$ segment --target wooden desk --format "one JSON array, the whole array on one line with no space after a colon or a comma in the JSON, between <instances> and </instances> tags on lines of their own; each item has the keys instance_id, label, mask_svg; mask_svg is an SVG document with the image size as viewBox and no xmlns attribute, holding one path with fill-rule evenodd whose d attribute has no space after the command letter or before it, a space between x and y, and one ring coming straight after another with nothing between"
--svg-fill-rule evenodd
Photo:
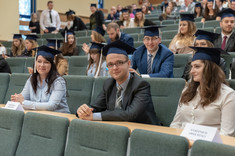
<instances>
[{"instance_id":1,"label":"wooden desk","mask_svg":"<svg viewBox=\"0 0 235 156\"><path fill-rule=\"evenodd\" d=\"M106 121L95 121L93 122L98 122L108 124L124 126L129 128L130 132L131 132L135 129L140 129L157 132L164 133L168 134L175 135L179 136L181 134L182 130L183 129L179 129L167 127L159 126L144 124L129 122L124 122ZM56 112L48 111L41 111L25 110L25 113L30 112L32 112L44 114L58 116L67 118L71 121L74 119L79 119L73 114L69 114ZM235 137L233 137L225 136L221 135L221 138L224 144L228 145L235 146ZM191 147L193 143L193 141L189 141L189 146ZM4 107L5 105L0 104L0 107Z\"/></svg>"}]
</instances>

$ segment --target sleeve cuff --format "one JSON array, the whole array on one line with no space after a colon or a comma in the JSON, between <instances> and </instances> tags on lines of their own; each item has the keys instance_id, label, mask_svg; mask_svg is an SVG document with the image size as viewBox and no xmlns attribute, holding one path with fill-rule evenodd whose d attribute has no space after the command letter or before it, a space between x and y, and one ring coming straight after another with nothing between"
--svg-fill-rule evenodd
<instances>
[{"instance_id":1,"label":"sleeve cuff","mask_svg":"<svg viewBox=\"0 0 235 156\"><path fill-rule=\"evenodd\" d=\"M141 74L141 77L144 78L149 78L151 77L147 74Z\"/></svg>"},{"instance_id":2,"label":"sleeve cuff","mask_svg":"<svg viewBox=\"0 0 235 156\"><path fill-rule=\"evenodd\" d=\"M103 121L102 120L101 113L93 113L93 120Z\"/></svg>"}]
</instances>

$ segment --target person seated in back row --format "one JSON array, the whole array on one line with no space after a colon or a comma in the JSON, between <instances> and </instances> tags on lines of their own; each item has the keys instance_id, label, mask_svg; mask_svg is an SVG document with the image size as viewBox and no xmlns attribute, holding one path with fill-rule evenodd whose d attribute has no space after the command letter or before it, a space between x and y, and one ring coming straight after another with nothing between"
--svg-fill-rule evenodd
<instances>
[{"instance_id":1,"label":"person seated in back row","mask_svg":"<svg viewBox=\"0 0 235 156\"><path fill-rule=\"evenodd\" d=\"M103 49L103 53L106 57L107 66L109 69L109 74L113 77L106 80L103 85L103 89L95 101L90 107L88 105L84 104L78 108L77 113L80 119L86 120L121 121L126 121L143 123L150 124L158 124L155 113L150 91L150 87L149 83L144 80L134 73L129 73L131 62L128 57L128 54L133 52L135 49L121 41L118 40L108 45Z\"/></svg>"},{"instance_id":2,"label":"person seated in back row","mask_svg":"<svg viewBox=\"0 0 235 156\"><path fill-rule=\"evenodd\" d=\"M145 30L144 35L144 40L143 38L144 43L145 44L137 48L132 57L132 67L130 68L130 72L134 72L138 74L136 70L137 69L138 69L142 77L169 77L169 78L173 77L173 73L174 57L173 53L168 49L165 45L161 44L161 39L159 35L159 30L158 30L160 26L147 26L149 27L144 27Z\"/></svg>"}]
</instances>

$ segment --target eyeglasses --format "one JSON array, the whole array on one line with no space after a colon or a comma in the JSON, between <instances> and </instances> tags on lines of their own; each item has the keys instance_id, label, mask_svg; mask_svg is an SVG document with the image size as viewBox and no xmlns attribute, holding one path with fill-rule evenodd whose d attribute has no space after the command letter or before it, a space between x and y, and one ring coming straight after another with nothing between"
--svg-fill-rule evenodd
<instances>
[{"instance_id":1,"label":"eyeglasses","mask_svg":"<svg viewBox=\"0 0 235 156\"><path fill-rule=\"evenodd\" d=\"M107 66L110 70L111 69L115 66L114 65L117 67L119 67L125 63L129 61L127 60L125 61L118 61L115 63L108 63Z\"/></svg>"},{"instance_id":2,"label":"eyeglasses","mask_svg":"<svg viewBox=\"0 0 235 156\"><path fill-rule=\"evenodd\" d=\"M148 42L150 41L155 42L156 42L159 37L144 37L144 40Z\"/></svg>"}]
</instances>

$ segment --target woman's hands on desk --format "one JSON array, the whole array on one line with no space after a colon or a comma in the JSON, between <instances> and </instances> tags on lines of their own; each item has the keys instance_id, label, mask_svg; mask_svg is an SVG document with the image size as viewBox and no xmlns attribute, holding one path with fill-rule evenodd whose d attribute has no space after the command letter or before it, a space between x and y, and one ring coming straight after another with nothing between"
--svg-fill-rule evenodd
<instances>
[{"instance_id":1,"label":"woman's hands on desk","mask_svg":"<svg viewBox=\"0 0 235 156\"><path fill-rule=\"evenodd\" d=\"M16 94L16 93L13 95L11 95L11 101L16 102L20 102L22 105L22 103L24 100L24 98L22 94Z\"/></svg>"},{"instance_id":2,"label":"woman's hands on desk","mask_svg":"<svg viewBox=\"0 0 235 156\"><path fill-rule=\"evenodd\" d=\"M93 110L94 109L89 107L85 104L84 104L78 108L77 113L79 117L80 118L84 120L93 120L93 111L92 113Z\"/></svg>"}]
</instances>

